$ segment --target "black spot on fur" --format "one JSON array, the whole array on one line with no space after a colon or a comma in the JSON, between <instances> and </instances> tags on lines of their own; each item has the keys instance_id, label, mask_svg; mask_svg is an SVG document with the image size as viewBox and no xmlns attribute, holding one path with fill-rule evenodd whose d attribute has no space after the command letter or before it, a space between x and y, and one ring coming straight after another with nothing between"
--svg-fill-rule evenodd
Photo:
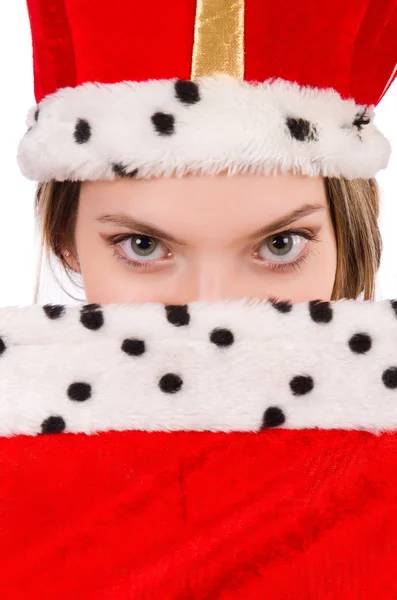
<instances>
[{"instance_id":1,"label":"black spot on fur","mask_svg":"<svg viewBox=\"0 0 397 600\"><path fill-rule=\"evenodd\" d=\"M270 299L271 305L281 313L288 313L292 311L292 304L288 301L282 301L274 299Z\"/></svg>"},{"instance_id":2,"label":"black spot on fur","mask_svg":"<svg viewBox=\"0 0 397 600\"><path fill-rule=\"evenodd\" d=\"M215 328L210 334L210 341L219 347L227 347L232 345L234 341L234 336L232 332L228 329L222 328Z\"/></svg>"},{"instance_id":3,"label":"black spot on fur","mask_svg":"<svg viewBox=\"0 0 397 600\"><path fill-rule=\"evenodd\" d=\"M312 391L314 387L314 382L312 377L299 375L292 378L289 385L292 392L295 396L301 396L306 394Z\"/></svg>"},{"instance_id":4,"label":"black spot on fur","mask_svg":"<svg viewBox=\"0 0 397 600\"><path fill-rule=\"evenodd\" d=\"M175 131L175 119L173 115L160 112L156 112L158 113L153 114L151 118L153 124L157 132L161 135L172 135Z\"/></svg>"},{"instance_id":5,"label":"black spot on fur","mask_svg":"<svg viewBox=\"0 0 397 600\"><path fill-rule=\"evenodd\" d=\"M169 393L172 394L178 392L182 387L183 381L179 375L171 373L168 373L161 377L159 384L160 389L165 393Z\"/></svg>"},{"instance_id":6,"label":"black spot on fur","mask_svg":"<svg viewBox=\"0 0 397 600\"><path fill-rule=\"evenodd\" d=\"M392 300L390 301L392 309L394 311L396 318L397 316L397 300Z\"/></svg>"},{"instance_id":7,"label":"black spot on fur","mask_svg":"<svg viewBox=\"0 0 397 600\"><path fill-rule=\"evenodd\" d=\"M74 138L77 144L82 144L87 143L91 137L91 127L87 120L83 119L78 119L75 127L74 134Z\"/></svg>"},{"instance_id":8,"label":"black spot on fur","mask_svg":"<svg viewBox=\"0 0 397 600\"><path fill-rule=\"evenodd\" d=\"M51 416L45 419L41 425L41 430L42 434L54 434L63 432L66 428L66 424L63 418L59 416Z\"/></svg>"},{"instance_id":9,"label":"black spot on fur","mask_svg":"<svg viewBox=\"0 0 397 600\"><path fill-rule=\"evenodd\" d=\"M314 300L309 302L309 312L311 317L314 322L319 323L328 323L332 321L333 315L333 311L330 302L318 300Z\"/></svg>"},{"instance_id":10,"label":"black spot on fur","mask_svg":"<svg viewBox=\"0 0 397 600\"><path fill-rule=\"evenodd\" d=\"M125 339L122 344L121 348L124 352L130 356L141 356L145 351L145 343L143 340L132 338L128 339Z\"/></svg>"},{"instance_id":11,"label":"black spot on fur","mask_svg":"<svg viewBox=\"0 0 397 600\"><path fill-rule=\"evenodd\" d=\"M192 104L197 103L200 99L199 88L197 84L192 81L182 80L178 80L175 84L175 88L176 96L180 101L186 104Z\"/></svg>"},{"instance_id":12,"label":"black spot on fur","mask_svg":"<svg viewBox=\"0 0 397 600\"><path fill-rule=\"evenodd\" d=\"M287 117L286 122L288 128L290 133L293 138L299 141L305 142L310 141L318 141L317 130L315 125L304 119Z\"/></svg>"},{"instance_id":13,"label":"black spot on fur","mask_svg":"<svg viewBox=\"0 0 397 600\"><path fill-rule=\"evenodd\" d=\"M101 305L97 303L88 303L90 304L86 304L80 309L83 311L90 311L94 310L101 309Z\"/></svg>"},{"instance_id":14,"label":"black spot on fur","mask_svg":"<svg viewBox=\"0 0 397 600\"><path fill-rule=\"evenodd\" d=\"M91 385L83 382L75 382L70 385L67 391L68 398L74 401L81 402L88 400L91 396Z\"/></svg>"},{"instance_id":15,"label":"black spot on fur","mask_svg":"<svg viewBox=\"0 0 397 600\"><path fill-rule=\"evenodd\" d=\"M104 324L104 320L103 313L99 304L88 304L82 307L80 314L80 321L85 328L92 330L97 330L101 328Z\"/></svg>"},{"instance_id":16,"label":"black spot on fur","mask_svg":"<svg viewBox=\"0 0 397 600\"><path fill-rule=\"evenodd\" d=\"M166 315L167 319L169 323L178 327L183 326L187 326L190 321L190 317L187 305L165 305Z\"/></svg>"},{"instance_id":17,"label":"black spot on fur","mask_svg":"<svg viewBox=\"0 0 397 600\"><path fill-rule=\"evenodd\" d=\"M6 346L4 341L1 337L0 340L0 356L5 352L6 348Z\"/></svg>"},{"instance_id":18,"label":"black spot on fur","mask_svg":"<svg viewBox=\"0 0 397 600\"><path fill-rule=\"evenodd\" d=\"M365 125L369 124L371 120L370 116L367 113L365 108L361 113L357 113L353 122L353 126L354 126L359 130L357 131L361 131Z\"/></svg>"},{"instance_id":19,"label":"black spot on fur","mask_svg":"<svg viewBox=\"0 0 397 600\"><path fill-rule=\"evenodd\" d=\"M370 336L365 333L357 333L351 337L348 343L350 348L352 352L359 354L364 354L370 350L372 345L372 341Z\"/></svg>"},{"instance_id":20,"label":"black spot on fur","mask_svg":"<svg viewBox=\"0 0 397 600\"><path fill-rule=\"evenodd\" d=\"M129 172L128 173L125 166L124 166L120 163L113 163L112 165L112 169L115 174L116 175L121 178L124 177L134 178L136 177L138 173L138 169L137 168Z\"/></svg>"},{"instance_id":21,"label":"black spot on fur","mask_svg":"<svg viewBox=\"0 0 397 600\"><path fill-rule=\"evenodd\" d=\"M284 413L279 407L270 407L265 410L263 417L262 424L260 430L276 427L281 425L287 420Z\"/></svg>"},{"instance_id":22,"label":"black spot on fur","mask_svg":"<svg viewBox=\"0 0 397 600\"><path fill-rule=\"evenodd\" d=\"M397 367L390 367L384 371L382 376L382 380L385 386L390 389L397 389Z\"/></svg>"},{"instance_id":23,"label":"black spot on fur","mask_svg":"<svg viewBox=\"0 0 397 600\"><path fill-rule=\"evenodd\" d=\"M55 305L47 304L43 306L43 309L46 315L49 319L54 320L60 318L65 312L65 306L63 305Z\"/></svg>"},{"instance_id":24,"label":"black spot on fur","mask_svg":"<svg viewBox=\"0 0 397 600\"><path fill-rule=\"evenodd\" d=\"M40 109L38 108L36 108L34 115L34 119L37 123L39 117Z\"/></svg>"}]
</instances>

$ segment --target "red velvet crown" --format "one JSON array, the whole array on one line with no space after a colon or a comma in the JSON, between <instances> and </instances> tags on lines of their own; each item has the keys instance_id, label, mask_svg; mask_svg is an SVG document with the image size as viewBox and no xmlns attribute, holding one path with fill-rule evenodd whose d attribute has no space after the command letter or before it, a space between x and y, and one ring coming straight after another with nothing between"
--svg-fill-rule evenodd
<instances>
[{"instance_id":1,"label":"red velvet crown","mask_svg":"<svg viewBox=\"0 0 397 600\"><path fill-rule=\"evenodd\" d=\"M321 5L315 0L292 1L240 0L235 1L187 0L170 2L121 0L27 0L32 30L36 100L43 106L38 124L36 106L28 115L29 132L20 145L19 162L23 173L32 179L113 179L123 173L140 177L167 175L172 172L218 172L227 167L231 173L243 170L267 172L277 170L350 177L370 177L387 165L391 147L373 125L373 110L396 76L397 48L397 0L335 0ZM69 145L79 119L88 124L91 135L76 148ZM160 127L148 129L149 113L167 116ZM173 91L177 80L194 83L181 94ZM164 141L180 131L170 144Z\"/></svg>"},{"instance_id":2,"label":"red velvet crown","mask_svg":"<svg viewBox=\"0 0 397 600\"><path fill-rule=\"evenodd\" d=\"M197 0L176 0L165 3L161 0L146 1L118 0L114 2L107 0L27 0L31 21L34 55L35 93L37 101L63 87L73 87L88 82L116 83L122 81L144 81L150 79L190 79L191 74ZM278 2L263 0L245 0L244 17L244 80L261 82L273 77L321 88L332 87L345 98L353 98L360 104L376 105L387 90L396 76L397 48L397 4L395 0L334 0L321 4L312 0L282 0Z\"/></svg>"}]
</instances>

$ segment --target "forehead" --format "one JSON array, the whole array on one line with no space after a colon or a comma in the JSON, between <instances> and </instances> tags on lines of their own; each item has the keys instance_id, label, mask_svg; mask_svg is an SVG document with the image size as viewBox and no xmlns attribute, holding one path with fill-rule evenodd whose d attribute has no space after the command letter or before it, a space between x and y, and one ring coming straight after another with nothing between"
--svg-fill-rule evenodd
<instances>
[{"instance_id":1,"label":"forehead","mask_svg":"<svg viewBox=\"0 0 397 600\"><path fill-rule=\"evenodd\" d=\"M260 226L281 217L305 204L314 203L326 206L327 202L323 178L288 174L289 175L220 174L212 176L187 175L181 178L173 177L144 180L125 179L114 181L83 182L80 200L81 217L94 217L101 213L124 212L140 220L144 220L161 227L171 229L183 227L193 231L205 224L209 229L212 224L219 229L219 225L231 233Z\"/></svg>"}]
</instances>

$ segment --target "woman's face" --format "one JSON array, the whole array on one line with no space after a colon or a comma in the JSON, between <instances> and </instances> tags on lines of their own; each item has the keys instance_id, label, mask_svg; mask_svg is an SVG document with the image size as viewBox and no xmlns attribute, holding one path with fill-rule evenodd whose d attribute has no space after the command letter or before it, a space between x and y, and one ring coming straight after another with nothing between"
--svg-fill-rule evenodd
<instances>
[{"instance_id":1,"label":"woman's face","mask_svg":"<svg viewBox=\"0 0 397 600\"><path fill-rule=\"evenodd\" d=\"M215 301L224 299L257 298L275 298L296 302L313 299L330 300L336 272L336 244L325 192L323 179L296 175L228 175L223 173L215 176L191 176L141 180L124 179L116 181L83 182L76 224L76 250L80 263L70 263L73 268L81 270L87 303L161 302L167 304L183 304L197 300Z\"/></svg>"}]
</instances>

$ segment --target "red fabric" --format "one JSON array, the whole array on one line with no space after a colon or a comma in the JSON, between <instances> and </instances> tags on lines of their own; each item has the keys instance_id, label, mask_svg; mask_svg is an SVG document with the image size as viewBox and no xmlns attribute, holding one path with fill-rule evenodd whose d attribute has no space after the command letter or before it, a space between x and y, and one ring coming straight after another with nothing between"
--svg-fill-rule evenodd
<instances>
[{"instance_id":1,"label":"red fabric","mask_svg":"<svg viewBox=\"0 0 397 600\"><path fill-rule=\"evenodd\" d=\"M31 21L32 37L34 46L35 92L37 102L60 87L78 85L88 81L99 81L105 83L113 83L124 80L142 81L148 79L190 78L196 4L196 0L185 0L172 4L159 0L142 1L126 0L94 0L27 0ZM72 40L71 44L66 44L64 40ZM54 14L59 16L54 20Z\"/></svg>"},{"instance_id":2,"label":"red fabric","mask_svg":"<svg viewBox=\"0 0 397 600\"><path fill-rule=\"evenodd\" d=\"M397 432L376 436L367 432L310 430L293 431L278 429L257 434L110 432L92 436L69 434L32 438L22 436L0 440L0 597L9 599L72 600L78 599L233 600L292 600L391 600L397 597L395 562L397 551Z\"/></svg>"},{"instance_id":3,"label":"red fabric","mask_svg":"<svg viewBox=\"0 0 397 600\"><path fill-rule=\"evenodd\" d=\"M306 85L317 86L321 88L333 87L345 98L352 97L359 103L377 105L387 84L389 88L392 82L391 76L397 62L397 0L331 0L323 4L315 0L280 0L276 2L260 0L245 0L246 10L245 22L246 26L245 46L246 50L246 64L245 79L264 80L269 77L280 77ZM269 33L264 35L264 29Z\"/></svg>"},{"instance_id":4,"label":"red fabric","mask_svg":"<svg viewBox=\"0 0 397 600\"><path fill-rule=\"evenodd\" d=\"M141 80L179 77L183 79L190 79L196 7L196 0L165 2L161 0L136 1L132 0L94 0L27 0L31 21L34 53L35 93L38 102L46 95L63 86L75 86L90 80L111 83L123 80ZM245 79L249 81L262 81L270 77L280 77L303 84L324 87L333 87L344 97L353 97L360 103L377 104L384 91L391 83L393 70L397 61L397 0L335 0L319 5L318 0L280 0L276 2L268 0L245 0Z\"/></svg>"},{"instance_id":5,"label":"red fabric","mask_svg":"<svg viewBox=\"0 0 397 600\"><path fill-rule=\"evenodd\" d=\"M44 0L44 2L35 0L27 0L32 34L33 65L34 71L34 90L37 103L48 94L53 92L60 88L70 86L75 87L77 80L75 55L71 31L68 23L63 0Z\"/></svg>"}]
</instances>

